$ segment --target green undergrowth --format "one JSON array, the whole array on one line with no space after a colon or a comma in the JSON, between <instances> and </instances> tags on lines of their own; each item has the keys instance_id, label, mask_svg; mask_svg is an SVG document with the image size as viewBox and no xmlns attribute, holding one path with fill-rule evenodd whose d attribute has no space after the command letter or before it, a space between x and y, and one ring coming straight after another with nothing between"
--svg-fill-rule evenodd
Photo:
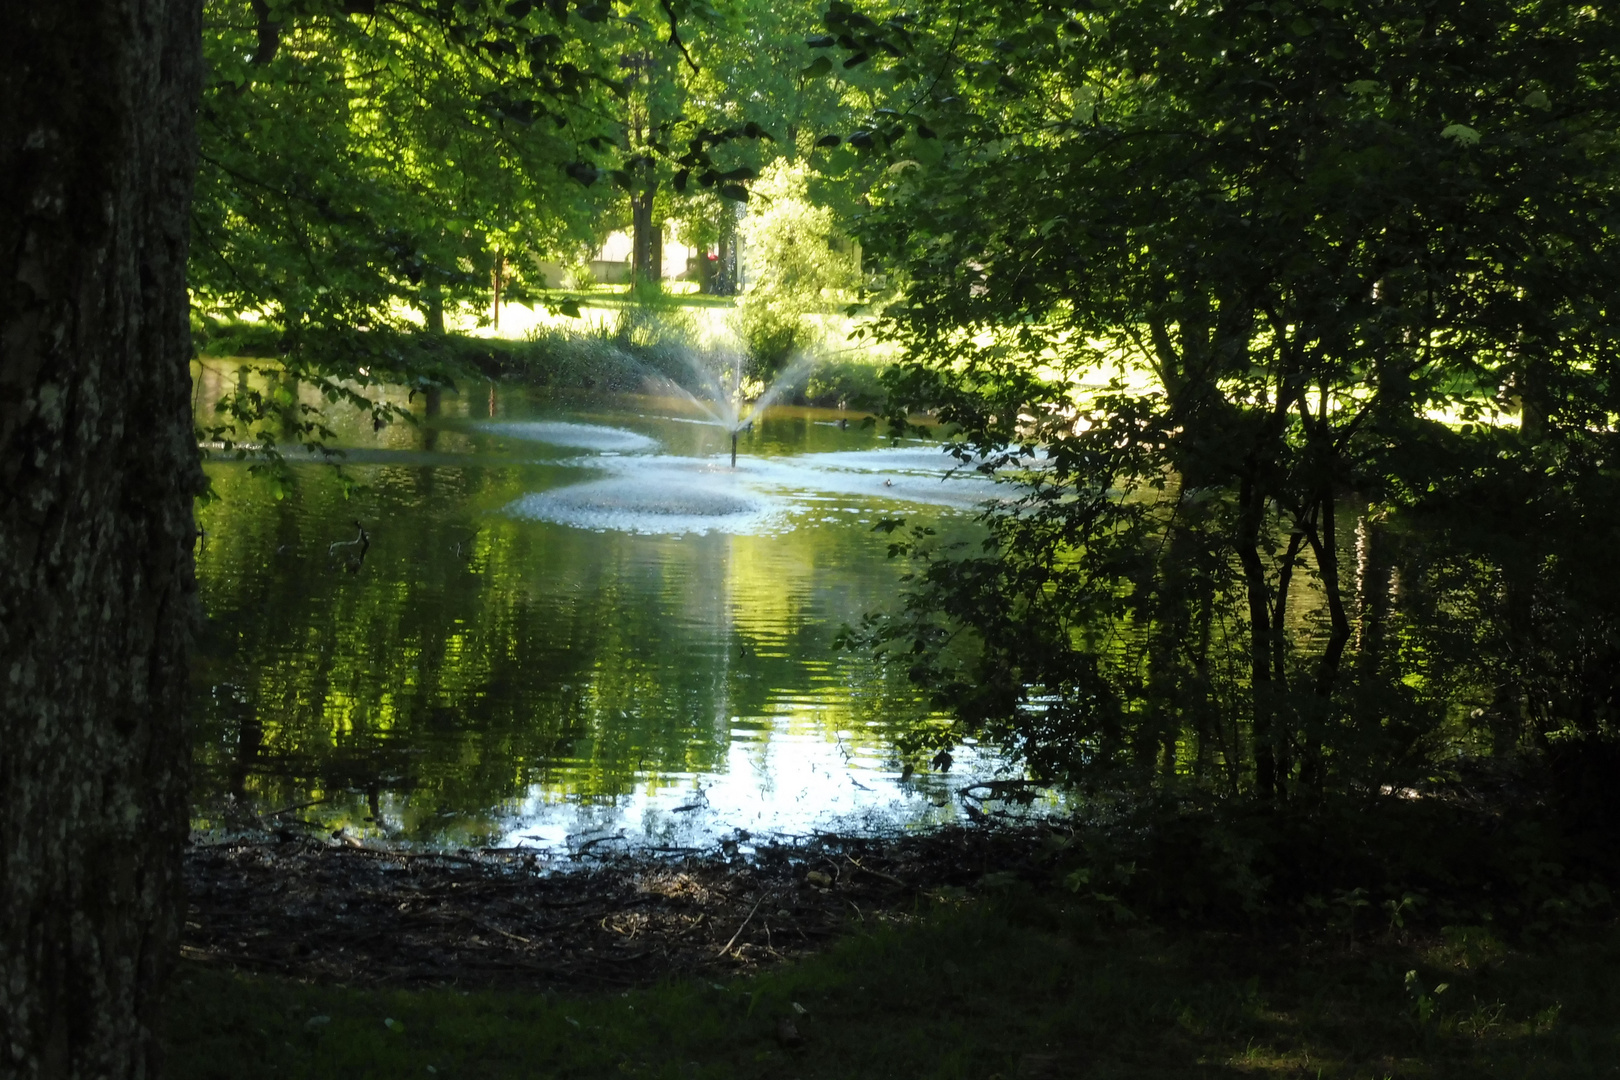
<instances>
[{"instance_id":1,"label":"green undergrowth","mask_svg":"<svg viewBox=\"0 0 1620 1080\"><path fill-rule=\"evenodd\" d=\"M402 333L389 330L324 334L309 330L295 343L283 330L267 324L233 320L197 320L193 326L193 342L199 354L279 361L293 349L320 368L322 356L334 357L333 371L360 365L388 374L389 381L450 385L479 380L500 380L561 389L633 392L647 388L649 379L668 379L683 385L692 381L691 353L697 332L688 311L690 298L665 296L655 304L634 305L620 299L620 314L612 322L579 328L539 327L523 339L474 337L457 334ZM877 411L886 399L881 379L884 362L835 356L807 370L780 400L798 404Z\"/></svg>"},{"instance_id":2,"label":"green undergrowth","mask_svg":"<svg viewBox=\"0 0 1620 1080\"><path fill-rule=\"evenodd\" d=\"M908 1077L927 1078L1271 1076L1306 1077L1580 1077L1620 1070L1619 934L1609 927L1517 948L1465 927L1423 939L1311 940L1287 931L1238 934L1118 923L1076 895L991 882L971 897L929 899L916 917L885 923L869 917L832 950L799 964L721 982L693 979L625 993L464 993L454 989L356 990L186 966L169 1008L168 1069L173 1080L275 1077ZM784 1047L778 1024L793 1020L803 1043Z\"/></svg>"}]
</instances>

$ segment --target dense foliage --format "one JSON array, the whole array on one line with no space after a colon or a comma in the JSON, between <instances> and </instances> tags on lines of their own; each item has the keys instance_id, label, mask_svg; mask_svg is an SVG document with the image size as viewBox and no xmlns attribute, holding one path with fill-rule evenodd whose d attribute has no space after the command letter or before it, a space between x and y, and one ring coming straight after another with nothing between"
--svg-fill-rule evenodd
<instances>
[{"instance_id":1,"label":"dense foliage","mask_svg":"<svg viewBox=\"0 0 1620 1080\"><path fill-rule=\"evenodd\" d=\"M1442 756L1608 734L1620 675L1619 609L1600 553L1617 536L1610 459L1616 402L1612 284L1616 279L1616 15L1599 5L1556 2L1274 2L1201 5L1001 3L959 8L926 28L887 29L835 2L826 20L845 51L865 32L919 73L910 109L874 117L853 139L893 162L860 235L904 273L905 295L884 326L908 351L894 412L930 407L958 435L963 459L1021 484L986 517L991 537L982 551L931 549L923 537L899 545L923 556L904 614L865 627L960 715L960 727L930 733L935 742L986 733L1020 746L1043 773L1092 775L1104 764L1269 796L1315 791L1328 781L1397 786L1431 773Z\"/></svg>"},{"instance_id":2,"label":"dense foliage","mask_svg":"<svg viewBox=\"0 0 1620 1080\"><path fill-rule=\"evenodd\" d=\"M767 170L755 190L759 205L743 224L753 278L736 314L739 333L759 376L769 379L817 342L818 332L810 317L827 309L829 301L854 292L860 282L856 256L841 239L832 208L811 201L807 171L780 163Z\"/></svg>"},{"instance_id":3,"label":"dense foliage","mask_svg":"<svg viewBox=\"0 0 1620 1080\"><path fill-rule=\"evenodd\" d=\"M366 388L388 380L430 388L456 377L455 350L408 347L403 336L486 302L494 274L513 299L541 299L535 257L575 266L607 228L630 226L643 275L667 219L704 248L748 239L756 277L736 319L757 375L774 374L816 337L813 316L860 285L860 260L839 239L848 222L899 297L880 327L909 357L892 384L894 417L929 408L957 436L964 461L1012 481L982 551L938 549L918 535L896 545L921 557L904 612L865 628L961 719L918 735L924 745L984 734L1018 746L1040 773L1079 776L1106 766L1272 796L1348 781L1376 787L1409 783L1453 751L1498 753L1608 735L1620 674L1619 599L1598 567L1616 532L1611 466L1615 169L1614 15L1575 2L1420 0L1206 5L1003 3L920 11L801 3L339 3L335 0L213 0L192 297L203 314L256 313L278 332L282 386L227 395L215 438L262 443L327 434L289 379L311 380L387 422L400 411Z\"/></svg>"},{"instance_id":4,"label":"dense foliage","mask_svg":"<svg viewBox=\"0 0 1620 1080\"><path fill-rule=\"evenodd\" d=\"M852 177L831 201L849 207L854 158L825 133L844 122L847 101L874 108L882 88L864 85L858 67L833 78L804 38L817 22L814 4L740 0L713 6L688 0L413 3L399 0L209 0L205 30L208 77L204 91L191 284L194 309L205 323L246 315L276 329L277 376L315 382L329 398L369 410L379 426L401 415L374 391L385 382L437 387L457 377L456 350L402 340L421 329L444 334L448 316L485 310L497 287L508 301L548 303L560 313L577 314L573 301L538 291L560 285L589 286L586 255L613 228L633 229L635 272L648 278L666 220L678 219L682 238L705 247L735 242L739 204L765 162L816 155L835 173ZM292 438L317 446L330 437L321 412L244 384L205 434L231 448L245 442L262 450ZM572 268L566 280L547 281L537 259Z\"/></svg>"}]
</instances>

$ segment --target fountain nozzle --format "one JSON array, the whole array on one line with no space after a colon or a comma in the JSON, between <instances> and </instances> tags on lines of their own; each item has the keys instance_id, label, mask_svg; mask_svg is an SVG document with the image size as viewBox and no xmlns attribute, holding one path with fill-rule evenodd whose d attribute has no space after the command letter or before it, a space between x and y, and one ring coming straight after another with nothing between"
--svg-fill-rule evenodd
<instances>
[{"instance_id":1,"label":"fountain nozzle","mask_svg":"<svg viewBox=\"0 0 1620 1080\"><path fill-rule=\"evenodd\" d=\"M737 456L737 447L740 428L734 428L731 434L731 467L735 469Z\"/></svg>"}]
</instances>

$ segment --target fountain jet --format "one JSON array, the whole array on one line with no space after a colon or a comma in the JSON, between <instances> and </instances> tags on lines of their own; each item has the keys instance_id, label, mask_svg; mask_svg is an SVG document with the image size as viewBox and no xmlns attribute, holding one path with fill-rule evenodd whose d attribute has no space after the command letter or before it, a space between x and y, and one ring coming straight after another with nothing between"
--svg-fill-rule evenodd
<instances>
[{"instance_id":1,"label":"fountain jet","mask_svg":"<svg viewBox=\"0 0 1620 1080\"><path fill-rule=\"evenodd\" d=\"M648 372L644 380L649 386L684 399L703 413L709 422L728 430L731 443L731 467L736 468L740 432L751 427L753 421L815 366L817 358L802 356L784 369L752 400L744 399L743 358L739 353L706 352L689 351L683 359L696 379L696 387L690 388L663 374Z\"/></svg>"}]
</instances>

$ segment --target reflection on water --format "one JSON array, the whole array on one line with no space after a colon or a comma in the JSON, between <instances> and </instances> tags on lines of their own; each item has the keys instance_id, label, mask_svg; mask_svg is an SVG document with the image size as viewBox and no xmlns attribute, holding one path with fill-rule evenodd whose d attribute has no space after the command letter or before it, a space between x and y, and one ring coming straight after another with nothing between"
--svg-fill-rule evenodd
<instances>
[{"instance_id":1,"label":"reflection on water","mask_svg":"<svg viewBox=\"0 0 1620 1080\"><path fill-rule=\"evenodd\" d=\"M221 500L201 512L208 539L197 564L208 621L197 666L198 825L227 828L244 817L311 803L282 817L424 843L574 846L618 836L665 845L699 844L727 831L790 832L860 823L923 824L955 818L954 790L996 768L970 751L949 776L925 770L902 778L893 737L932 716L897 669L831 647L838 627L891 597L900 572L874 523L901 514L950 534L973 529L965 510L991 490L982 478L943 478L952 462L931 446L892 447L829 411L776 409L741 435L738 468L728 468L729 432L682 415L678 401L564 400L479 392L444 403L422 426L347 433L354 448L345 471L366 488L346 500L340 478L321 464L298 464L285 500L234 462L208 466ZM334 543L353 539L358 521L371 536L363 560Z\"/></svg>"}]
</instances>

